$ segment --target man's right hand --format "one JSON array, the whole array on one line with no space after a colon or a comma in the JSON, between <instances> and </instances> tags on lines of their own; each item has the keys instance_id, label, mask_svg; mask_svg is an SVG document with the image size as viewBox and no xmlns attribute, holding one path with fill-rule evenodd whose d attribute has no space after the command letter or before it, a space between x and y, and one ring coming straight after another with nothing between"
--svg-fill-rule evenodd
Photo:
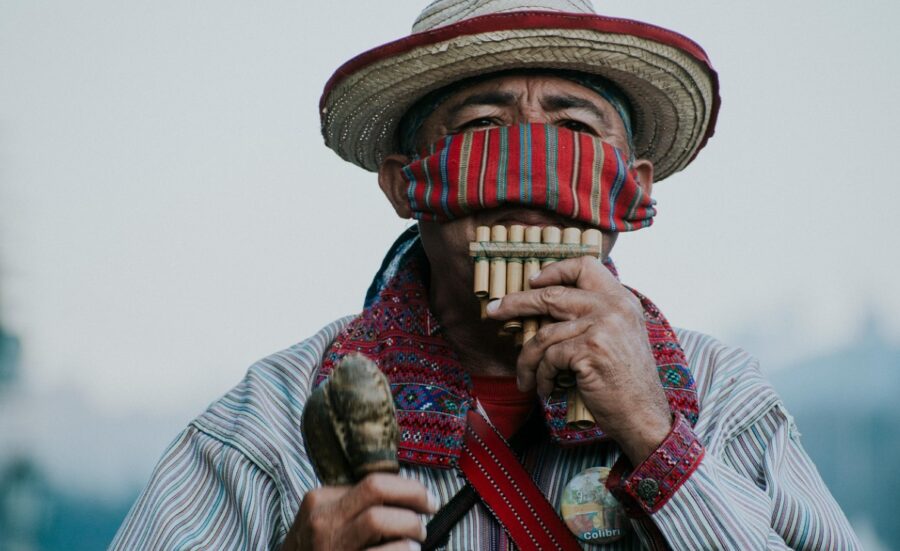
<instances>
[{"instance_id":1,"label":"man's right hand","mask_svg":"<svg viewBox=\"0 0 900 551\"><path fill-rule=\"evenodd\" d=\"M386 551L419 549L419 542L424 541L426 534L425 526L419 514L434 514L438 508L436 502L420 482L392 474L376 473L366 477L354 486L327 486L310 491L305 496L281 551L334 550L347 551L365 549Z\"/></svg>"}]
</instances>

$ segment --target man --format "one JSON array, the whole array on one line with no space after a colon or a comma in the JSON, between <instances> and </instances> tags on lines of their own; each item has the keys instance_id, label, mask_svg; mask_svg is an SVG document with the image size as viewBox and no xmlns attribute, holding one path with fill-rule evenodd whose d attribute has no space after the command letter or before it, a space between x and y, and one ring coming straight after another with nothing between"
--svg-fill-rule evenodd
<instances>
[{"instance_id":1,"label":"man","mask_svg":"<svg viewBox=\"0 0 900 551\"><path fill-rule=\"evenodd\" d=\"M111 547L118 549L415 549L427 536L421 514L430 519L428 538L449 549L639 548L666 549L849 549L858 547L854 534L800 445L792 419L749 355L694 332L673 329L650 300L620 284L608 256L619 232L648 227L654 214L652 183L686 167L712 134L719 103L716 76L701 48L680 35L645 24L596 16L586 1L438 0L422 11L411 36L364 53L341 67L326 87L321 104L325 142L346 159L378 173L378 183L399 216L420 220L416 230L405 232L388 253L360 315L332 323L315 336L252 367L244 381L192 423L170 447ZM353 486L319 487L300 435L300 416L307 396L349 352L369 355L389 378L400 428L401 474L372 474ZM490 303L484 321L473 293L468 247L477 226L513 225L601 228L603 263L580 258L551 263L529 281L530 289ZM560 372L571 372L596 425L586 430L565 425L567 401L552 392ZM550 321L522 346L497 333L507 319L538 316Z\"/></svg>"}]
</instances>

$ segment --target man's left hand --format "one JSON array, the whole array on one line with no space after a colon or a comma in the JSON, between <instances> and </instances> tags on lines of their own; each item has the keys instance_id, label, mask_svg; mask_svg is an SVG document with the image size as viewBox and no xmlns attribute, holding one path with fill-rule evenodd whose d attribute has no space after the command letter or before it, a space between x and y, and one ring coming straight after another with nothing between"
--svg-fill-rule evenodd
<instances>
[{"instance_id":1,"label":"man's left hand","mask_svg":"<svg viewBox=\"0 0 900 551\"><path fill-rule=\"evenodd\" d=\"M655 450L668 434L672 421L670 410L658 377L656 365L648 340L642 307L638 299L623 286L595 258L583 257L556 262L546 267L530 282L531 290L510 294L488 308L489 317L500 320L549 315L555 322L541 328L522 348L516 365L519 389L525 392L536 387L539 395L546 398L553 389L556 376L561 370L571 370L576 376L578 389L600 428L617 441L634 465L639 464Z\"/></svg>"}]
</instances>

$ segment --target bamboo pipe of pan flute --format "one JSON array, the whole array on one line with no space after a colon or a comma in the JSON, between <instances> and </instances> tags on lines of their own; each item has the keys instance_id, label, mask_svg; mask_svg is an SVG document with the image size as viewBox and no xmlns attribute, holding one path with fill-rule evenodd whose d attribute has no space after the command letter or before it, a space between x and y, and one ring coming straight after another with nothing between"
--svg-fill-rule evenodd
<instances>
[{"instance_id":1,"label":"bamboo pipe of pan flute","mask_svg":"<svg viewBox=\"0 0 900 551\"><path fill-rule=\"evenodd\" d=\"M569 370L559 371L555 379L555 388L553 392L554 397L566 396L569 406L567 409L567 424L569 421L569 414L572 410L571 404L578 395L574 389L576 385L576 379L573 373ZM580 243L581 239L581 231L576 228L565 228L562 233L562 243L569 245ZM546 321L542 320L542 328Z\"/></svg>"},{"instance_id":2,"label":"bamboo pipe of pan flute","mask_svg":"<svg viewBox=\"0 0 900 551\"><path fill-rule=\"evenodd\" d=\"M488 301L489 290L490 268L489 260L487 256L476 256L475 261L474 284L474 294L479 299L481 308L481 320L487 319L486 308ZM490 241L490 228L486 226L480 226L476 228L476 241L482 243Z\"/></svg>"},{"instance_id":3,"label":"bamboo pipe of pan flute","mask_svg":"<svg viewBox=\"0 0 900 551\"><path fill-rule=\"evenodd\" d=\"M507 259L506 288L506 294L522 291L523 286L523 260L519 257L515 257ZM508 240L509 243L520 243L524 242L525 227L521 225L511 225L509 229ZM503 332L511 334L522 332L522 320L518 319L513 319L506 322L503 327Z\"/></svg>"},{"instance_id":4,"label":"bamboo pipe of pan flute","mask_svg":"<svg viewBox=\"0 0 900 551\"><path fill-rule=\"evenodd\" d=\"M576 387L573 374L569 370L568 374L572 377L571 385L567 390L567 410L566 423L568 428L572 429L581 430L593 428L596 423L592 414L584 403L581 393ZM595 229L588 229L581 233L580 240L582 245L586 245L600 247L602 238L600 231ZM565 234L562 240L566 241ZM556 382L559 384L559 377Z\"/></svg>"},{"instance_id":5,"label":"bamboo pipe of pan flute","mask_svg":"<svg viewBox=\"0 0 900 551\"><path fill-rule=\"evenodd\" d=\"M542 229L542 242L546 244L560 244L562 240L562 232L559 227L547 226ZM558 259L550 257L552 258L546 258L541 261L541 269L545 268L556 261ZM540 327L544 327L552 323L552 319L548 317L544 317L540 319Z\"/></svg>"},{"instance_id":6,"label":"bamboo pipe of pan flute","mask_svg":"<svg viewBox=\"0 0 900 551\"><path fill-rule=\"evenodd\" d=\"M525 259L523 269L523 290L531 290L530 282L532 277L540 271L540 262L537 257L531 256ZM534 337L539 327L539 319L530 316L523 321L522 342L523 345ZM525 231L525 242L529 244L536 244L541 243L541 228L537 226L528 226Z\"/></svg>"},{"instance_id":7,"label":"bamboo pipe of pan flute","mask_svg":"<svg viewBox=\"0 0 900 551\"><path fill-rule=\"evenodd\" d=\"M574 374L570 370L566 370L559 373L556 378L556 386L561 389L569 389L576 386L576 382ZM562 232L562 242L567 245L581 244L581 230L577 228L565 228Z\"/></svg>"},{"instance_id":8,"label":"bamboo pipe of pan flute","mask_svg":"<svg viewBox=\"0 0 900 551\"><path fill-rule=\"evenodd\" d=\"M506 284L507 278L506 273L507 259L503 257L494 257L490 259L490 272L489 293L488 297L490 301L502 299L506 293ZM494 225L490 231L490 242L502 243L507 241L507 227L500 225Z\"/></svg>"}]
</instances>

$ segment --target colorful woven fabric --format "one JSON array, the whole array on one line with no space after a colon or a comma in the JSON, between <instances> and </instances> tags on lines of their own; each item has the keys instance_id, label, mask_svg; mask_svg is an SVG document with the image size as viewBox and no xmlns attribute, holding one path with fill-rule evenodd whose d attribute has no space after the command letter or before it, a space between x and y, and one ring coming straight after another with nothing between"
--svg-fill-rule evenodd
<instances>
[{"instance_id":1,"label":"colorful woven fabric","mask_svg":"<svg viewBox=\"0 0 900 551\"><path fill-rule=\"evenodd\" d=\"M639 517L656 512L672 497L677 490L698 467L705 453L705 449L699 439L683 416L676 414L674 423L669 435L653 453L634 469L625 457L621 457L614 465L606 482L607 486L631 517Z\"/></svg>"},{"instance_id":2,"label":"colorful woven fabric","mask_svg":"<svg viewBox=\"0 0 900 551\"><path fill-rule=\"evenodd\" d=\"M399 247L400 262L385 262L396 266L396 271L389 277L366 308L336 339L325 356L315 384L320 384L345 354L359 351L373 359L390 380L400 427L399 460L410 463L445 468L455 465L459 455L466 424L466 415L473 403L470 378L447 341L442 336L440 325L429 309L427 291L423 277L427 264L420 242L416 241L411 247ZM644 308L647 330L662 385L673 412L680 413L693 424L697 420L698 406L694 382L674 332L660 312L647 298L636 293ZM573 430L564 426L567 407L564 399L550 400L542 404L552 438L561 445L595 442L605 437L601 429Z\"/></svg>"},{"instance_id":3,"label":"colorful woven fabric","mask_svg":"<svg viewBox=\"0 0 900 551\"><path fill-rule=\"evenodd\" d=\"M547 124L524 124L516 126L499 127L446 136L433 145L429 153L403 167L403 175L408 184L408 197L414 217L420 220L443 222L463 216L475 210L493 208L507 204L519 204L552 211L607 231L630 231L650 226L656 213L654 202L638 185L634 171L619 150L595 136Z\"/></svg>"}]
</instances>

